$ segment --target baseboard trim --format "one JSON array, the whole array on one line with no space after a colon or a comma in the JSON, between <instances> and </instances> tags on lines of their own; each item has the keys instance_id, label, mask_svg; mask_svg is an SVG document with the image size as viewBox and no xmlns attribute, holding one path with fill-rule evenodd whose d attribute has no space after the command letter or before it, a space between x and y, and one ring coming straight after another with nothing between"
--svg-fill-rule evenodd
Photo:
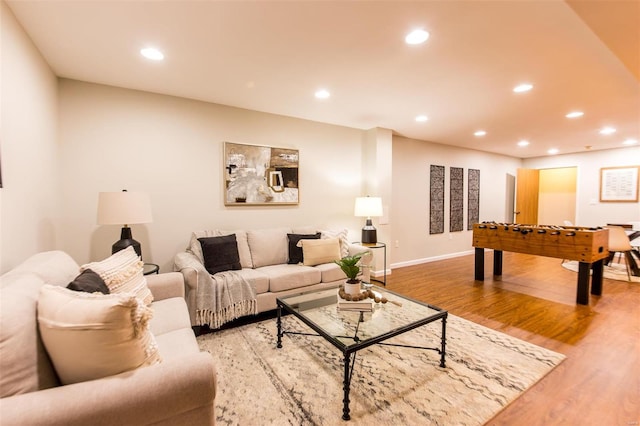
<instances>
[{"instance_id":1,"label":"baseboard trim","mask_svg":"<svg viewBox=\"0 0 640 426\"><path fill-rule=\"evenodd\" d=\"M391 266L392 269L399 268L416 265L438 261L453 258L469 255L474 253L474 250L468 250L468 251L453 253L437 256L427 258L417 259L409 261L393 263Z\"/></svg>"}]
</instances>

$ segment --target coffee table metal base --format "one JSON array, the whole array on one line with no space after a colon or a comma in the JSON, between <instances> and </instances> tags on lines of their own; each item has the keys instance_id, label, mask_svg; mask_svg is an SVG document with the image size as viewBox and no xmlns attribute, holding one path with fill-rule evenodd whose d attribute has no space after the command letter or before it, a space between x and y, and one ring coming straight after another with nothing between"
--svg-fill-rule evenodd
<instances>
[{"instance_id":1,"label":"coffee table metal base","mask_svg":"<svg viewBox=\"0 0 640 426\"><path fill-rule=\"evenodd\" d=\"M342 350L344 357L343 401L343 409L342 420L350 420L350 384L353 373L357 351L374 344L437 351L440 355L440 367L445 369L446 345L446 324L448 312L443 311L441 316L436 319L441 319L442 323L441 340L439 348L387 343L380 341L375 341L370 344ZM326 337L322 333L318 334L304 333L288 331L283 330L282 325L282 310L283 308L306 323L313 328L313 326L290 310L278 301L277 318L277 348L282 348L282 338L285 334L313 336L321 336ZM358 343L357 328L354 336L345 336L353 339ZM428 324L432 321L426 323L417 325L413 328ZM360 313L360 323L363 319L363 313ZM399 333L386 337L389 338L402 333Z\"/></svg>"}]
</instances>

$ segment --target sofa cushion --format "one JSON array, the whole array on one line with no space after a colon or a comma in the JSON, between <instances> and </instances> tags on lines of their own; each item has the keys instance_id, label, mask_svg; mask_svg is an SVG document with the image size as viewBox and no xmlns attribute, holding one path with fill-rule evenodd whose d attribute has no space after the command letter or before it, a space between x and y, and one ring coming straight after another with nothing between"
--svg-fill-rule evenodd
<instances>
[{"instance_id":1,"label":"sofa cushion","mask_svg":"<svg viewBox=\"0 0 640 426\"><path fill-rule=\"evenodd\" d=\"M341 258L340 247L340 241L336 238L328 238L330 239L308 240L301 240L299 243L302 247L304 259L303 264L306 266L313 266L321 264L333 262Z\"/></svg>"},{"instance_id":2,"label":"sofa cushion","mask_svg":"<svg viewBox=\"0 0 640 426\"><path fill-rule=\"evenodd\" d=\"M272 292L278 292L308 286L314 284L320 283L321 277L321 271L313 267L298 265L292 265L286 264L272 265L259 268L260 272L269 277L269 290Z\"/></svg>"},{"instance_id":3,"label":"sofa cushion","mask_svg":"<svg viewBox=\"0 0 640 426\"><path fill-rule=\"evenodd\" d=\"M276 229L254 230L246 231L254 269L264 266L286 264L288 259L288 245L287 234L291 232L289 228L274 228Z\"/></svg>"},{"instance_id":4,"label":"sofa cushion","mask_svg":"<svg viewBox=\"0 0 640 426\"><path fill-rule=\"evenodd\" d=\"M86 269L71 282L67 286L68 289L75 291L81 291L91 293L98 292L104 294L108 294L110 293L109 289L101 277L91 269Z\"/></svg>"},{"instance_id":5,"label":"sofa cushion","mask_svg":"<svg viewBox=\"0 0 640 426\"><path fill-rule=\"evenodd\" d=\"M72 279L78 275L79 267L75 260L69 256L66 252L60 251L47 251L34 254L14 268L3 275L3 278L16 274L30 273L36 276L45 284L49 284L66 286Z\"/></svg>"},{"instance_id":6,"label":"sofa cushion","mask_svg":"<svg viewBox=\"0 0 640 426\"><path fill-rule=\"evenodd\" d=\"M312 234L287 234L288 240L288 264L297 264L303 262L303 254L302 247L298 246L298 242L302 239L319 239L321 235L320 233L316 233Z\"/></svg>"},{"instance_id":7,"label":"sofa cushion","mask_svg":"<svg viewBox=\"0 0 640 426\"><path fill-rule=\"evenodd\" d=\"M143 263L131 245L125 249L119 251L104 260L87 264L81 266L82 271L90 269L96 272L105 282L111 293L133 293L148 305L153 301L153 296L147 285L146 280L143 274Z\"/></svg>"},{"instance_id":8,"label":"sofa cushion","mask_svg":"<svg viewBox=\"0 0 640 426\"><path fill-rule=\"evenodd\" d=\"M244 268L237 272L251 284L255 290L257 295L258 294L264 293L269 291L269 276L260 271L262 269L252 269Z\"/></svg>"},{"instance_id":9,"label":"sofa cushion","mask_svg":"<svg viewBox=\"0 0 640 426\"><path fill-rule=\"evenodd\" d=\"M205 237L210 237L234 234L236 235L236 239L241 266L244 268L253 268L253 265L247 239L247 233L243 230L234 231L214 230L204 230L198 231L192 233L190 242L187 250L196 256L203 265L204 263L204 257L202 251L201 245L198 239Z\"/></svg>"},{"instance_id":10,"label":"sofa cushion","mask_svg":"<svg viewBox=\"0 0 640 426\"><path fill-rule=\"evenodd\" d=\"M200 352L196 338L194 333L190 326L187 328L181 328L163 334L156 337L159 352L163 360L163 362L178 358L182 358L186 355Z\"/></svg>"},{"instance_id":11,"label":"sofa cushion","mask_svg":"<svg viewBox=\"0 0 640 426\"><path fill-rule=\"evenodd\" d=\"M340 230L321 230L321 238L325 239L338 238L340 242L340 258L345 257L349 255L349 250L348 229L342 229Z\"/></svg>"},{"instance_id":12,"label":"sofa cushion","mask_svg":"<svg viewBox=\"0 0 640 426\"><path fill-rule=\"evenodd\" d=\"M153 312L132 293L118 293L106 295L95 293L76 292L59 286L43 285L37 302L38 324L44 345L63 384L70 384L109 376L160 362L156 341L149 330L149 321Z\"/></svg>"},{"instance_id":13,"label":"sofa cushion","mask_svg":"<svg viewBox=\"0 0 640 426\"><path fill-rule=\"evenodd\" d=\"M204 265L208 272L213 275L218 272L241 269L238 248L235 234L215 237L206 237L198 239L202 247L202 251L204 259Z\"/></svg>"},{"instance_id":14,"label":"sofa cushion","mask_svg":"<svg viewBox=\"0 0 640 426\"><path fill-rule=\"evenodd\" d=\"M41 279L35 275L24 272L2 276L0 290L0 398L50 388L60 384L37 331L36 305L40 288L43 284Z\"/></svg>"},{"instance_id":15,"label":"sofa cushion","mask_svg":"<svg viewBox=\"0 0 640 426\"><path fill-rule=\"evenodd\" d=\"M347 279L345 274L340 267L340 266L334 263L329 263L325 264L321 264L314 267L321 271L321 282L326 283L333 282Z\"/></svg>"},{"instance_id":16,"label":"sofa cushion","mask_svg":"<svg viewBox=\"0 0 640 426\"><path fill-rule=\"evenodd\" d=\"M153 311L153 316L149 322L149 329L158 342L161 335L175 331L184 328L191 330L191 325L188 313L188 309L184 297L173 297L153 302L151 308Z\"/></svg>"}]
</instances>

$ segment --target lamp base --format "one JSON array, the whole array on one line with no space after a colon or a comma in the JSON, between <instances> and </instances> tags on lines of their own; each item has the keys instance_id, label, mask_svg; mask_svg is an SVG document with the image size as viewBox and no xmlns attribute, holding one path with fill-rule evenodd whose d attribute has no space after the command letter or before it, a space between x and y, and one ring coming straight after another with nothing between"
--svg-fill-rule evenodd
<instances>
[{"instance_id":1,"label":"lamp base","mask_svg":"<svg viewBox=\"0 0 640 426\"><path fill-rule=\"evenodd\" d=\"M130 246L132 246L139 257L141 257L141 244L132 238L131 228L127 226L124 226L121 231L121 239L112 245L112 254L113 254Z\"/></svg>"},{"instance_id":2,"label":"lamp base","mask_svg":"<svg viewBox=\"0 0 640 426\"><path fill-rule=\"evenodd\" d=\"M376 228L372 224L371 218L368 218L365 225L362 230L361 242L365 244L377 244L377 232Z\"/></svg>"}]
</instances>

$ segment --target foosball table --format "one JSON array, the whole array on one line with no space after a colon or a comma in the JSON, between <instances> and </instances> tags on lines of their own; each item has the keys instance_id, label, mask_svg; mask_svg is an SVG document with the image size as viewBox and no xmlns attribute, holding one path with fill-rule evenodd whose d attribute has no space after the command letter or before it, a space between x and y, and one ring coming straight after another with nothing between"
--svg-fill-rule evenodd
<instances>
[{"instance_id":1,"label":"foosball table","mask_svg":"<svg viewBox=\"0 0 640 426\"><path fill-rule=\"evenodd\" d=\"M473 245L475 249L475 279L480 281L484 280L484 249L494 249L493 266L493 275L502 276L502 267L503 251L522 253L578 261L579 265L577 283L577 295L576 299L578 304L588 305L589 297L589 285L590 271L592 271L591 284L591 295L602 295L603 265L609 254L608 245L608 230L600 228L590 228L567 226L526 225L490 222L485 222L473 225Z\"/></svg>"}]
</instances>

